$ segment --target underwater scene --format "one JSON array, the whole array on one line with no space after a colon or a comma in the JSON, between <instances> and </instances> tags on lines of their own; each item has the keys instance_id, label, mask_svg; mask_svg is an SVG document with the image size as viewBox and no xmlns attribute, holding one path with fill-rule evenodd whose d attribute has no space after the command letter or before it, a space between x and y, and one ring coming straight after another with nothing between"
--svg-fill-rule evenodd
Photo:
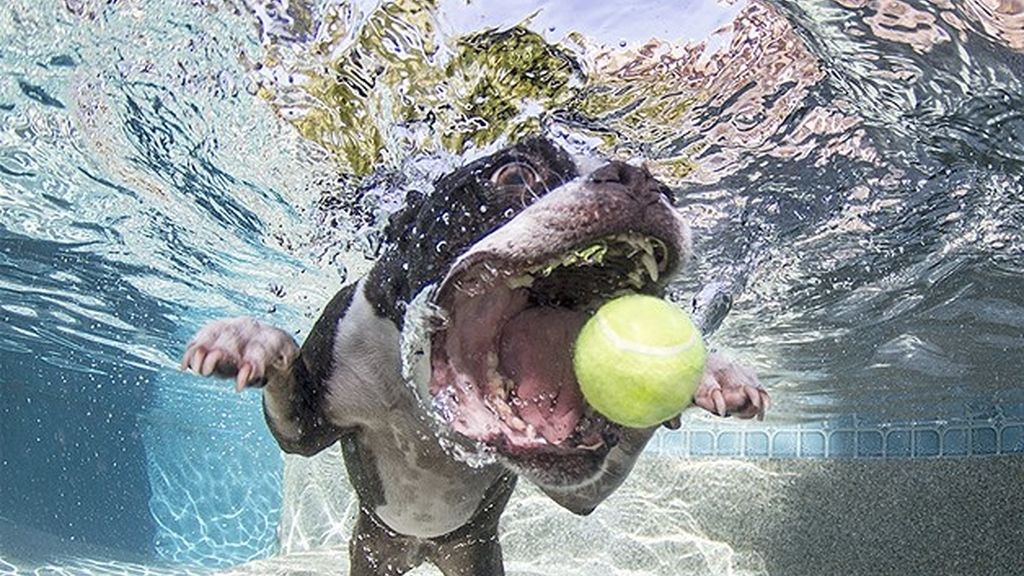
<instances>
[{"instance_id":1,"label":"underwater scene","mask_svg":"<svg viewBox=\"0 0 1024 576\"><path fill-rule=\"evenodd\" d=\"M0 18L0 574L348 574L349 543L359 506L337 444L311 458L283 453L263 418L261 394L181 369L182 356L197 329L217 317L254 316L303 341L336 291L365 276L396 242L388 227L403 208L433 194L442 176L538 134L571 152L640 165L667 187L692 231L693 258L665 287L665 297L684 309L710 286L728 296L729 310L707 345L751 366L772 399L763 419L721 418L699 409L685 410L677 428L657 431L625 483L588 517L574 515L521 479L499 524L506 573L514 575L1024 574L1024 222L1024 4L1018 0L685 0L681 2L257 0L5 0ZM426 563L411 574L442 574Z\"/></svg>"}]
</instances>

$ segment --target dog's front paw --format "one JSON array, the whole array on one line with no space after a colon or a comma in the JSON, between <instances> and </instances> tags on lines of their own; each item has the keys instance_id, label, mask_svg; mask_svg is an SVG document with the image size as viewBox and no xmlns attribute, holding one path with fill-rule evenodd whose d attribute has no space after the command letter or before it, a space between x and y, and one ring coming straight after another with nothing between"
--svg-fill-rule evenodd
<instances>
[{"instance_id":1,"label":"dog's front paw","mask_svg":"<svg viewBox=\"0 0 1024 576\"><path fill-rule=\"evenodd\" d=\"M237 391L247 387L258 387L264 385L270 373L287 369L299 354L299 349L293 338L282 330L247 317L238 317L211 322L199 330L186 349L181 364L181 369L187 369L204 376L215 376L235 379Z\"/></svg>"},{"instance_id":2,"label":"dog's front paw","mask_svg":"<svg viewBox=\"0 0 1024 576\"><path fill-rule=\"evenodd\" d=\"M710 353L707 358L704 374L694 398L694 403L704 409L721 416L735 415L741 418L750 418L756 416L760 421L770 404L769 396L752 369L736 363L717 353Z\"/></svg>"}]
</instances>

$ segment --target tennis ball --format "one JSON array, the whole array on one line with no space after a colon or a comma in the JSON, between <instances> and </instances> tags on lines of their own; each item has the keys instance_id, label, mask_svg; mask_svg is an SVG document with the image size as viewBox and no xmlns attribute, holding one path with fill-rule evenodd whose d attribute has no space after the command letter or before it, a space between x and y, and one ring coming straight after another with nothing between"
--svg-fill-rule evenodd
<instances>
[{"instance_id":1,"label":"tennis ball","mask_svg":"<svg viewBox=\"0 0 1024 576\"><path fill-rule=\"evenodd\" d=\"M642 295L627 295L607 302L585 323L576 340L573 355L574 370L584 398L597 411L613 422L629 427L644 428L660 424L674 417L691 404L704 369L706 352L699 330L682 310L659 298Z\"/></svg>"}]
</instances>

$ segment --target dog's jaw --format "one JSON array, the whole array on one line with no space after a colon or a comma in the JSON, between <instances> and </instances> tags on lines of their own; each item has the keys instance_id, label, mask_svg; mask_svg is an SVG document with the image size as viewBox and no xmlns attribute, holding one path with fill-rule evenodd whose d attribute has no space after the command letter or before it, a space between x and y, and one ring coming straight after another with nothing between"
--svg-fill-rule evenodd
<instances>
[{"instance_id":1,"label":"dog's jaw","mask_svg":"<svg viewBox=\"0 0 1024 576\"><path fill-rule=\"evenodd\" d=\"M498 458L540 484L562 486L583 483L600 474L606 457L622 436L622 429L592 411L583 400L571 368L571 346L589 311L615 295L627 292L660 293L668 277L690 257L690 230L670 202L667 190L644 170L612 162L551 191L496 230L474 244L454 262L428 300L436 324L429 348L421 343L417 383L422 397L461 446L471 445Z\"/></svg>"}]
</instances>

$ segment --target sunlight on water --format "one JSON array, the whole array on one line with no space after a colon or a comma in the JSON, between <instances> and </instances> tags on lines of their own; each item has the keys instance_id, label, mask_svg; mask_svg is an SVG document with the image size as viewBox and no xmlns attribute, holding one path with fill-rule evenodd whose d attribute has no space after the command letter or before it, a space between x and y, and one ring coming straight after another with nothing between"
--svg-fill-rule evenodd
<instances>
[{"instance_id":1,"label":"sunlight on water","mask_svg":"<svg viewBox=\"0 0 1024 576\"><path fill-rule=\"evenodd\" d=\"M764 512L774 493L782 488L781 475L742 461L690 462L655 457L642 461L633 477L616 493L614 505L601 507L591 516L582 519L561 509L533 487L521 483L503 519L503 542L509 575L572 574L667 574L748 575L765 573L762 559L751 550L736 551L720 538L727 533L729 523ZM265 573L285 566L319 572L335 571L347 564L347 546L355 505L342 481L346 477L338 452L333 450L309 460L290 461L291 487L301 487L298 493L286 494L287 504L282 517L282 548L285 555L235 569L227 573L241 575ZM717 518L710 532L701 521L711 513ZM440 574L434 568L421 568L411 574Z\"/></svg>"}]
</instances>

